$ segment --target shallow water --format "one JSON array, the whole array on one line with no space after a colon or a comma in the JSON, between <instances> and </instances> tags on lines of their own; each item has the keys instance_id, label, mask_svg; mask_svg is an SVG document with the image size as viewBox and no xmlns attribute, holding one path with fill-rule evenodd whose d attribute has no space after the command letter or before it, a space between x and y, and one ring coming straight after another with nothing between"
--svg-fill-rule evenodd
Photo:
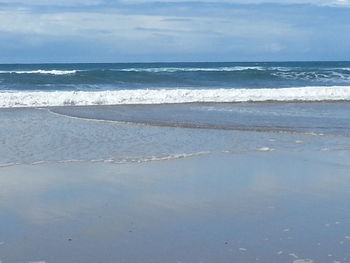
<instances>
[{"instance_id":1,"label":"shallow water","mask_svg":"<svg viewBox=\"0 0 350 263\"><path fill-rule=\"evenodd\" d=\"M166 162L131 164L78 163L74 164L21 165L1 169L0 236L0 261L5 262L27 262L34 261L57 262L267 262L291 263L309 259L315 262L346 262L350 259L349 184L349 155L342 152L297 153L275 152L261 152L241 155L218 154Z\"/></svg>"},{"instance_id":2,"label":"shallow water","mask_svg":"<svg viewBox=\"0 0 350 263\"><path fill-rule=\"evenodd\" d=\"M67 116L90 119L137 123L159 126L232 130L269 132L280 132L306 134L319 134L350 137L350 103L346 102L328 103L330 102L320 102L318 103L220 103L200 103L160 105L131 105L83 107L61 107L51 108L49 111Z\"/></svg>"},{"instance_id":3,"label":"shallow water","mask_svg":"<svg viewBox=\"0 0 350 263\"><path fill-rule=\"evenodd\" d=\"M205 104L153 105L0 109L0 259L1 263L24 262L132 262L219 262L310 263L347 262L350 258L350 217L349 202L350 166L349 107L347 103L322 103Z\"/></svg>"},{"instance_id":4,"label":"shallow water","mask_svg":"<svg viewBox=\"0 0 350 263\"><path fill-rule=\"evenodd\" d=\"M45 109L0 109L1 128L0 133L0 166L20 164L35 164L45 162L60 162L83 161L125 163L174 159L219 152L238 153L280 150L297 151L346 151L350 149L349 131L350 124L348 112L350 107L345 103L273 104L194 104L97 107L65 107Z\"/></svg>"}]
</instances>

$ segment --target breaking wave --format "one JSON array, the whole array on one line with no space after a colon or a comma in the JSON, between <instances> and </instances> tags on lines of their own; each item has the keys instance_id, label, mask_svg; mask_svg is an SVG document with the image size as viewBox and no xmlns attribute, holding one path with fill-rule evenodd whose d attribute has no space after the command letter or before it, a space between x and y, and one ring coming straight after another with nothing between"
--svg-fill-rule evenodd
<instances>
[{"instance_id":1,"label":"breaking wave","mask_svg":"<svg viewBox=\"0 0 350 263\"><path fill-rule=\"evenodd\" d=\"M280 71L270 74L273 76L280 78L280 79L293 80L313 81L328 82L338 81L339 82L348 83L350 80L350 75L349 73L350 71L342 70L344 72L334 71L318 71L302 72L292 71L284 70L286 71L278 70Z\"/></svg>"},{"instance_id":2,"label":"breaking wave","mask_svg":"<svg viewBox=\"0 0 350 263\"><path fill-rule=\"evenodd\" d=\"M133 72L150 72L154 73L163 72L198 72L202 71L207 72L230 72L234 71L255 70L264 70L264 68L259 66L236 66L232 67L222 67L208 68L192 67L194 68L186 67L165 67L143 68L133 68L119 69L116 71Z\"/></svg>"},{"instance_id":3,"label":"breaking wave","mask_svg":"<svg viewBox=\"0 0 350 263\"><path fill-rule=\"evenodd\" d=\"M93 105L109 105L132 104L156 104L179 103L210 102L216 102L220 103L229 102L253 102L276 101L331 101L350 100L350 86L333 86L331 87L309 87L287 88L265 89L149 89L127 90L84 91L8 91L0 92L0 107L4 108L19 107L36 107L59 106L65 106L72 105L76 106Z\"/></svg>"},{"instance_id":4,"label":"breaking wave","mask_svg":"<svg viewBox=\"0 0 350 263\"><path fill-rule=\"evenodd\" d=\"M74 74L78 71L76 70L42 70L38 69L40 70L32 70L14 71L0 71L0 74L40 74L57 75L69 75Z\"/></svg>"},{"instance_id":5,"label":"breaking wave","mask_svg":"<svg viewBox=\"0 0 350 263\"><path fill-rule=\"evenodd\" d=\"M235 66L231 67L153 67L135 68L103 69L97 70L103 72L108 71L117 72L115 71L124 72L137 72L158 73L167 72L171 73L178 72L229 72L251 70L265 70L266 68L259 66ZM74 74L81 71L87 71L85 70L55 70L57 69L49 70L38 69L36 70L10 70L0 71L0 74L37 74L60 75L67 75ZM97 71L95 70L90 70L93 74Z\"/></svg>"}]
</instances>

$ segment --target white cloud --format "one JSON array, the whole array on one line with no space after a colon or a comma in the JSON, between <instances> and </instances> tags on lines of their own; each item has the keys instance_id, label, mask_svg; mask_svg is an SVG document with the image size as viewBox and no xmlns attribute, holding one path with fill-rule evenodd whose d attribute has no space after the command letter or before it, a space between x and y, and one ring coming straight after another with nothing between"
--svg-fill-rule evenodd
<instances>
[{"instance_id":1,"label":"white cloud","mask_svg":"<svg viewBox=\"0 0 350 263\"><path fill-rule=\"evenodd\" d=\"M39 5L52 6L68 6L87 5L98 5L104 2L102 1L104 0L57 0L53 1L51 0L29 0L31 1L25 0L15 0L11 1L7 0L0 0L0 3L7 4L19 4L29 6Z\"/></svg>"},{"instance_id":2,"label":"white cloud","mask_svg":"<svg viewBox=\"0 0 350 263\"><path fill-rule=\"evenodd\" d=\"M272 0L168 0L164 1L159 1L157 2L182 3L196 2L203 3L219 3L240 4L260 4L265 3L286 4L304 4L325 5L349 5L349 0L286 0L282 1ZM133 4L140 3L148 3L151 1L147 0L122 0L120 1L126 4L135 3ZM153 1L156 2L158 1Z\"/></svg>"},{"instance_id":3,"label":"white cloud","mask_svg":"<svg viewBox=\"0 0 350 263\"><path fill-rule=\"evenodd\" d=\"M239 38L252 43L265 39L261 50L271 52L279 52L282 48L277 39L295 36L298 32L289 24L267 20L251 21L238 16L229 20L215 17L198 17L188 20L170 16L127 15L115 13L72 12L49 14L33 14L18 10L11 12L0 12L0 31L9 33L33 35L28 41L29 45L37 46L47 38L54 37L88 38L93 39L108 46L112 50L117 50L127 52L139 50L138 43L143 43L142 50L146 49L164 51L170 49L174 51L183 52L193 50L205 52L212 49L213 44L227 42L224 49L233 49L242 48L246 45L238 42Z\"/></svg>"},{"instance_id":4,"label":"white cloud","mask_svg":"<svg viewBox=\"0 0 350 263\"><path fill-rule=\"evenodd\" d=\"M3 57L10 56L11 51L18 55L18 50L37 50L56 47L58 57L61 54L71 57L71 50L82 47L80 56L84 58L85 51L89 55L95 52L99 58L103 55L109 58L132 61L144 60L189 60L188 57L194 60L206 55L206 59L232 60L247 57L257 60L271 55L273 59L279 59L284 53L293 58L306 59L305 55L316 50L333 50L334 46L333 39L338 39L342 50L348 51L347 16L343 9L334 7L334 11L340 11L338 16L330 16L327 8L288 6L269 5L265 6L235 6L231 8L224 5L209 6L205 5L194 5L192 0L168 0L168 1L185 3L179 6L166 6L152 5L138 6L137 3L146 3L146 0L124 0L115 1L89 0L84 1L85 7L78 6L83 0L58 0L54 3L61 6L68 5L64 8L49 8L33 7L24 3L51 5L51 0L36 0L30 1L16 0L24 4L4 6L0 7L0 35L2 42ZM350 7L349 0L285 0L282 4L307 2L319 5L332 5ZM198 2L229 3L243 3L244 0L233 1L225 0L198 0ZM244 3L261 3L269 0L246 0ZM97 4L96 8L85 8L89 4ZM10 1L0 0L1 4ZM112 5L107 8L104 2ZM38 53L25 52L34 55ZM125 5L119 3L124 1Z\"/></svg>"},{"instance_id":5,"label":"white cloud","mask_svg":"<svg viewBox=\"0 0 350 263\"><path fill-rule=\"evenodd\" d=\"M12 1L8 0L0 0L0 5L1 3L8 4L18 4L28 6L34 6L38 5L49 6L81 6L102 5L106 3L118 5L118 3L127 4L125 5L132 4L157 3L217 3L242 4L261 4L265 3L284 4L310 4L324 6L349 6L350 4L349 0L286 0L282 1L274 0L162 0L121 0L117 1L99 0L58 0L54 1L50 0L16 0Z\"/></svg>"},{"instance_id":6,"label":"white cloud","mask_svg":"<svg viewBox=\"0 0 350 263\"><path fill-rule=\"evenodd\" d=\"M349 0L338 0L334 1L334 4L337 5L346 6L350 6L350 4Z\"/></svg>"}]
</instances>

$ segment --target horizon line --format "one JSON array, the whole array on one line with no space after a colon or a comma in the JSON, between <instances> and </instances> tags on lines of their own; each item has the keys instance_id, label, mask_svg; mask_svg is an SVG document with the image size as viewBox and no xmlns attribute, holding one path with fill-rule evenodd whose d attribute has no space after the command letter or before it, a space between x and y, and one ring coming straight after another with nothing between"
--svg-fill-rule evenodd
<instances>
[{"instance_id":1,"label":"horizon line","mask_svg":"<svg viewBox=\"0 0 350 263\"><path fill-rule=\"evenodd\" d=\"M154 61L142 62L138 61L122 62L31 62L24 62L4 63L0 63L0 65L43 65L64 64L160 64L191 63L288 63L299 62L303 63L322 62L350 62L350 60L265 60L257 61L253 60L249 61L237 60L239 61Z\"/></svg>"}]
</instances>

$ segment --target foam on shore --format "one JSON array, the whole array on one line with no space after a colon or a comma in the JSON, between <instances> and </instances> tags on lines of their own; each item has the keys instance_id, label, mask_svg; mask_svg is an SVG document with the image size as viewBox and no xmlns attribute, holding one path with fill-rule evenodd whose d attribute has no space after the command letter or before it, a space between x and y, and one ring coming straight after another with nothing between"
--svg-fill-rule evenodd
<instances>
[{"instance_id":1,"label":"foam on shore","mask_svg":"<svg viewBox=\"0 0 350 263\"><path fill-rule=\"evenodd\" d=\"M291 101L339 101L350 100L350 86L324 86L320 87L308 87L290 88L268 89L149 89L127 90L84 91L8 91L0 92L0 108L23 107L67 106L70 105L80 106L89 105L109 105L132 104L156 104L179 103L210 102L247 102L282 101L286 102Z\"/></svg>"},{"instance_id":2,"label":"foam on shore","mask_svg":"<svg viewBox=\"0 0 350 263\"><path fill-rule=\"evenodd\" d=\"M38 69L40 70L32 70L14 71L0 71L0 74L41 74L58 75L67 75L74 74L78 71L76 70L44 70Z\"/></svg>"}]
</instances>

